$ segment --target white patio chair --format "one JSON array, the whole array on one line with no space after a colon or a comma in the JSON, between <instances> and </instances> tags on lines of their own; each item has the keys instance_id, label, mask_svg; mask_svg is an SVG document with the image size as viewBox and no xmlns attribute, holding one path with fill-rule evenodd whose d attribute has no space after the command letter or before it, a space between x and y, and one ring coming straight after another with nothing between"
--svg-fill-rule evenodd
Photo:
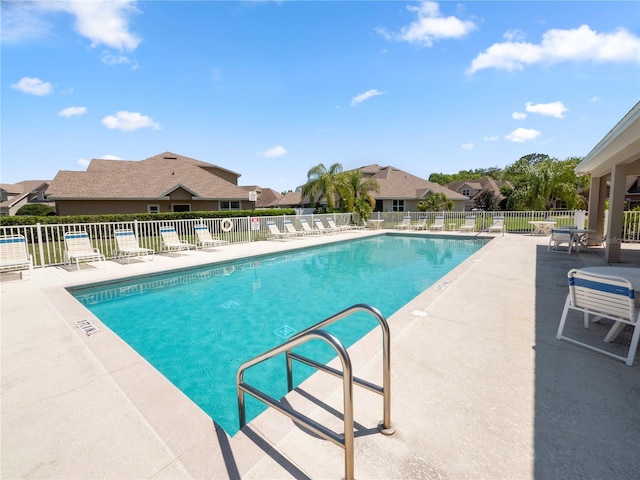
<instances>
[{"instance_id":1,"label":"white patio chair","mask_svg":"<svg viewBox=\"0 0 640 480\"><path fill-rule=\"evenodd\" d=\"M475 226L476 220L474 216L469 216L465 217L465 222L464 224L460 226L459 231L462 232L471 232L475 231Z\"/></svg>"},{"instance_id":2,"label":"white patio chair","mask_svg":"<svg viewBox=\"0 0 640 480\"><path fill-rule=\"evenodd\" d=\"M228 241L212 236L207 226L203 224L199 224L194 227L197 238L197 243L201 248L205 248L229 245Z\"/></svg>"},{"instance_id":3,"label":"white patio chair","mask_svg":"<svg viewBox=\"0 0 640 480\"><path fill-rule=\"evenodd\" d=\"M334 233L336 232L332 229L327 228L320 219L314 219L314 223L317 230L323 234L329 234Z\"/></svg>"},{"instance_id":4,"label":"white patio chair","mask_svg":"<svg viewBox=\"0 0 640 480\"><path fill-rule=\"evenodd\" d=\"M294 225L292 221L288 220L284 220L284 225L285 231L293 236L303 237L309 235L303 230L297 230Z\"/></svg>"},{"instance_id":5,"label":"white patio chair","mask_svg":"<svg viewBox=\"0 0 640 480\"><path fill-rule=\"evenodd\" d=\"M589 273L576 269L571 269L568 273L569 290L556 336L557 340L565 340L623 361L630 367L633 363L640 336L640 310L636 305L634 299L634 285L626 278ZM566 336L564 332L568 315L570 310L575 310L583 313L582 319L584 327L588 329L590 321L589 314L601 318L605 318L633 326L633 333L627 356L622 356Z\"/></svg>"},{"instance_id":6,"label":"white patio chair","mask_svg":"<svg viewBox=\"0 0 640 480\"><path fill-rule=\"evenodd\" d=\"M409 227L414 230L422 230L426 229L426 222L427 218L425 217L419 217L418 221L414 224L413 224Z\"/></svg>"},{"instance_id":7,"label":"white patio chair","mask_svg":"<svg viewBox=\"0 0 640 480\"><path fill-rule=\"evenodd\" d=\"M407 229L410 227L411 221L411 217L409 216L404 216L401 223L395 225L394 228L397 229Z\"/></svg>"},{"instance_id":8,"label":"white patio chair","mask_svg":"<svg viewBox=\"0 0 640 480\"><path fill-rule=\"evenodd\" d=\"M64 233L64 245L65 243L64 260L65 264L74 262L75 260L78 271L80 269L79 265L81 261L94 262L92 261L105 262L105 257L98 249L93 247L89 235L84 231L73 231Z\"/></svg>"},{"instance_id":9,"label":"white patio chair","mask_svg":"<svg viewBox=\"0 0 640 480\"><path fill-rule=\"evenodd\" d=\"M436 215L434 222L429 227L430 230L437 231L442 231L444 228L444 216L442 215Z\"/></svg>"},{"instance_id":10,"label":"white patio chair","mask_svg":"<svg viewBox=\"0 0 640 480\"><path fill-rule=\"evenodd\" d=\"M269 232L269 238L274 239L282 239L282 240L294 238L298 235L296 234L292 234L288 232L281 232L275 222L271 221L266 222Z\"/></svg>"},{"instance_id":11,"label":"white patio chair","mask_svg":"<svg viewBox=\"0 0 640 480\"><path fill-rule=\"evenodd\" d=\"M117 246L115 252L114 252L116 256L126 257L128 264L131 257L138 257L151 256L151 260L154 260L155 251L152 249L140 247L137 237L132 229L116 229L113 236L115 237Z\"/></svg>"},{"instance_id":12,"label":"white patio chair","mask_svg":"<svg viewBox=\"0 0 640 480\"><path fill-rule=\"evenodd\" d=\"M31 280L33 273L33 266L32 257L29 253L25 237L22 235L17 234L15 235L0 236L0 270L7 271L20 270L20 277L22 280L22 270L29 269L29 277Z\"/></svg>"},{"instance_id":13,"label":"white patio chair","mask_svg":"<svg viewBox=\"0 0 640 480\"><path fill-rule=\"evenodd\" d=\"M573 247L574 240L570 229L551 229L550 238L547 251L551 251L552 249L557 252L571 254ZM567 248L566 251L558 249L564 244L567 244Z\"/></svg>"},{"instance_id":14,"label":"white patio chair","mask_svg":"<svg viewBox=\"0 0 640 480\"><path fill-rule=\"evenodd\" d=\"M501 232L503 236L504 235L505 227L505 218L502 216L496 216L493 220L493 224L488 227L488 231L489 233L496 232Z\"/></svg>"},{"instance_id":15,"label":"white patio chair","mask_svg":"<svg viewBox=\"0 0 640 480\"><path fill-rule=\"evenodd\" d=\"M163 247L169 252L176 251L182 255L184 250L190 250L192 247L197 250L197 246L195 245L181 240L178 235L174 227L170 226L164 226L160 228L160 233L162 240Z\"/></svg>"},{"instance_id":16,"label":"white patio chair","mask_svg":"<svg viewBox=\"0 0 640 480\"><path fill-rule=\"evenodd\" d=\"M299 220L303 231L308 235L319 235L323 232L317 229L312 229L311 227L305 218L303 218Z\"/></svg>"},{"instance_id":17,"label":"white patio chair","mask_svg":"<svg viewBox=\"0 0 640 480\"><path fill-rule=\"evenodd\" d=\"M348 225L339 225L341 226L336 225L336 224L333 219L326 218L328 224L330 229L337 232L341 232L348 231L352 230L352 227Z\"/></svg>"}]
</instances>

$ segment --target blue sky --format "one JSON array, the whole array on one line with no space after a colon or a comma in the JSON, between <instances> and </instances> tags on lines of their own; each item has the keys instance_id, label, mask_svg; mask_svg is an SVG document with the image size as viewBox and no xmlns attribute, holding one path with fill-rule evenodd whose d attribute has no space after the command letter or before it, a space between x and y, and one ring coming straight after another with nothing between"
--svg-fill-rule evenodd
<instances>
[{"instance_id":1,"label":"blue sky","mask_svg":"<svg viewBox=\"0 0 640 480\"><path fill-rule=\"evenodd\" d=\"M427 179L432 172L454 173L460 170L505 166L530 153L543 153L559 159L586 155L640 98L640 4L636 1L409 2L405 1L289 1L231 2L203 1L2 1L1 149L0 182L11 183L29 179L51 180L59 170L83 170L92 158L140 160L169 150L241 173L240 184L287 190L302 185L311 166L340 162L346 170L370 164L391 165Z\"/></svg>"}]
</instances>

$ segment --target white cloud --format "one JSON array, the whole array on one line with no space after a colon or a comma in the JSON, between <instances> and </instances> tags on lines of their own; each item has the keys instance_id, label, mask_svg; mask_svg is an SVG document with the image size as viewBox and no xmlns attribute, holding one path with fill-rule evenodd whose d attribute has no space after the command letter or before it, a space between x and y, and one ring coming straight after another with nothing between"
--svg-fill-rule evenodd
<instances>
[{"instance_id":1,"label":"white cloud","mask_svg":"<svg viewBox=\"0 0 640 480\"><path fill-rule=\"evenodd\" d=\"M82 158L81 158L77 160L76 164L81 167L85 167L86 168L90 163L90 161Z\"/></svg>"},{"instance_id":2,"label":"white cloud","mask_svg":"<svg viewBox=\"0 0 640 480\"><path fill-rule=\"evenodd\" d=\"M472 143L464 143L466 144L462 144L461 147L464 150L472 150L474 148L474 144Z\"/></svg>"},{"instance_id":3,"label":"white cloud","mask_svg":"<svg viewBox=\"0 0 640 480\"><path fill-rule=\"evenodd\" d=\"M598 102L602 100L601 97L596 96L592 97L589 101L592 103Z\"/></svg>"},{"instance_id":4,"label":"white cloud","mask_svg":"<svg viewBox=\"0 0 640 480\"><path fill-rule=\"evenodd\" d=\"M462 38L477 27L472 21L462 20L453 16L445 17L440 14L438 2L424 1L417 6L408 5L406 9L417 14L417 19L409 25L404 27L397 33L391 33L387 32L383 29L378 29L378 32L387 39L393 39L423 46L431 47L435 40L451 38Z\"/></svg>"},{"instance_id":5,"label":"white cloud","mask_svg":"<svg viewBox=\"0 0 640 480\"><path fill-rule=\"evenodd\" d=\"M371 89L352 98L350 105L355 106L375 96L382 95L385 93L375 89Z\"/></svg>"},{"instance_id":6,"label":"white cloud","mask_svg":"<svg viewBox=\"0 0 640 480\"><path fill-rule=\"evenodd\" d=\"M100 159L111 160L121 160L123 159L117 156L107 154L100 157L99 157Z\"/></svg>"},{"instance_id":7,"label":"white cloud","mask_svg":"<svg viewBox=\"0 0 640 480\"><path fill-rule=\"evenodd\" d=\"M518 112L513 112L512 117L514 119L519 120L523 120L527 118L527 114L526 113Z\"/></svg>"},{"instance_id":8,"label":"white cloud","mask_svg":"<svg viewBox=\"0 0 640 480\"><path fill-rule=\"evenodd\" d=\"M109 66L120 65L132 65L132 69L135 70L138 68L138 63L127 56L123 55L114 55L108 52L102 52L100 56L101 62Z\"/></svg>"},{"instance_id":9,"label":"white cloud","mask_svg":"<svg viewBox=\"0 0 640 480\"><path fill-rule=\"evenodd\" d=\"M258 154L261 156L263 156L267 158L274 158L282 156L287 154L287 149L281 146L277 146L268 149L265 151Z\"/></svg>"},{"instance_id":10,"label":"white cloud","mask_svg":"<svg viewBox=\"0 0 640 480\"><path fill-rule=\"evenodd\" d=\"M552 64L566 61L607 63L612 62L625 62L640 63L640 38L622 28L610 33L599 33L593 30L587 25L583 25L576 29L566 30L555 29L549 30L543 34L542 41L538 44L510 41L494 44L474 58L467 73L474 73L482 69L491 68L513 71L521 71L526 66L541 63Z\"/></svg>"},{"instance_id":11,"label":"white cloud","mask_svg":"<svg viewBox=\"0 0 640 480\"><path fill-rule=\"evenodd\" d=\"M491 142L499 140L500 136L501 135L495 135L491 136L488 136L484 137L484 141Z\"/></svg>"},{"instance_id":12,"label":"white cloud","mask_svg":"<svg viewBox=\"0 0 640 480\"><path fill-rule=\"evenodd\" d=\"M510 30L506 32L503 36L503 38L509 42L520 41L524 40L525 36L524 32L520 30L514 29L515 30Z\"/></svg>"},{"instance_id":13,"label":"white cloud","mask_svg":"<svg viewBox=\"0 0 640 480\"><path fill-rule=\"evenodd\" d=\"M38 78L28 77L24 77L16 83L11 85L11 87L21 92L30 94L38 96L42 96L50 94L53 90L52 85L48 82L43 81Z\"/></svg>"},{"instance_id":14,"label":"white cloud","mask_svg":"<svg viewBox=\"0 0 640 480\"><path fill-rule=\"evenodd\" d=\"M72 106L74 107L69 107L62 110L58 113L59 116L68 117L83 115L87 111L87 107L80 107Z\"/></svg>"},{"instance_id":15,"label":"white cloud","mask_svg":"<svg viewBox=\"0 0 640 480\"><path fill-rule=\"evenodd\" d=\"M120 50L132 51L136 49L140 42L140 38L129 30L129 20L132 15L139 12L137 8L137 0L116 0L66 1L34 0L33 1L3 2L2 37L17 41L30 38L41 38L49 34L52 24L46 18L62 11L74 17L74 28L78 34L90 40L93 47L101 45Z\"/></svg>"},{"instance_id":16,"label":"white cloud","mask_svg":"<svg viewBox=\"0 0 640 480\"><path fill-rule=\"evenodd\" d=\"M160 125L151 118L136 112L120 111L114 116L103 117L102 122L107 128L125 131L133 131L142 128L150 127L156 130L160 130Z\"/></svg>"},{"instance_id":17,"label":"white cloud","mask_svg":"<svg viewBox=\"0 0 640 480\"><path fill-rule=\"evenodd\" d=\"M564 118L564 113L569 109L560 101L550 103L546 104L534 104L531 102L526 102L526 111L531 113L535 113L546 116L551 116L557 118Z\"/></svg>"},{"instance_id":18,"label":"white cloud","mask_svg":"<svg viewBox=\"0 0 640 480\"><path fill-rule=\"evenodd\" d=\"M542 133L538 131L533 129L518 128L513 131L509 134L505 136L505 139L515 143L521 143L527 141L533 140L538 137Z\"/></svg>"}]
</instances>

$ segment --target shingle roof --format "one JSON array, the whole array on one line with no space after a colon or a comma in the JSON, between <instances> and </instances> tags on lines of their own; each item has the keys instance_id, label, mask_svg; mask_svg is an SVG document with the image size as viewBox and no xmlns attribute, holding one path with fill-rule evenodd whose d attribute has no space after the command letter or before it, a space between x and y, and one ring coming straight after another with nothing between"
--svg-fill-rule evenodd
<instances>
[{"instance_id":1,"label":"shingle roof","mask_svg":"<svg viewBox=\"0 0 640 480\"><path fill-rule=\"evenodd\" d=\"M71 171L59 171L47 191L50 198L55 199L157 199L162 198L177 188L184 188L200 199L223 199L244 200L248 199L248 192L214 173L218 171L237 178L239 174L212 164L167 152L139 161L93 159L85 172Z\"/></svg>"},{"instance_id":2,"label":"shingle roof","mask_svg":"<svg viewBox=\"0 0 640 480\"><path fill-rule=\"evenodd\" d=\"M447 199L454 200L467 200L467 197L438 184L413 175L392 166L382 167L378 165L370 165L357 169L363 172L363 176L377 180L380 186L380 192L371 192L372 196L377 199L411 199L424 198L430 194L439 193L443 193Z\"/></svg>"},{"instance_id":3,"label":"shingle roof","mask_svg":"<svg viewBox=\"0 0 640 480\"><path fill-rule=\"evenodd\" d=\"M249 192L252 191L259 191L258 198L256 203L256 207L264 207L269 206L276 203L283 195L276 191L270 188L264 188L257 185L252 185L250 186L242 186L241 188Z\"/></svg>"},{"instance_id":4,"label":"shingle roof","mask_svg":"<svg viewBox=\"0 0 640 480\"><path fill-rule=\"evenodd\" d=\"M448 183L447 187L452 190L456 191L460 190L462 186L468 186L470 189L477 190L476 194L485 189L493 190L496 195L500 198L503 198L500 192L501 186L510 185L510 182L503 180L496 180L488 177L478 179L462 181L456 181Z\"/></svg>"}]
</instances>

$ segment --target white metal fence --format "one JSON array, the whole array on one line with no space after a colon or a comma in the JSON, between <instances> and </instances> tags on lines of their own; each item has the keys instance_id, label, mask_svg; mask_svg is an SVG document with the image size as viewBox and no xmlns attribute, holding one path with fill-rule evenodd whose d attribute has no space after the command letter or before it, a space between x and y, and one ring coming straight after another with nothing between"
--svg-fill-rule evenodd
<instances>
[{"instance_id":1,"label":"white metal fence","mask_svg":"<svg viewBox=\"0 0 640 480\"><path fill-rule=\"evenodd\" d=\"M331 218L339 225L350 224L353 220L350 213L289 215L254 217L235 217L230 219L232 224L230 229L223 223L225 219L215 218L173 220L62 224L39 224L16 226L0 226L0 235L20 234L26 237L34 262L34 266L60 265L64 260L64 232L87 231L94 245L108 258L115 258L116 246L114 230L129 228L134 230L141 246L159 252L163 250L160 233L160 228L164 226L173 226L182 240L196 244L195 225L205 223L213 235L233 243L244 243L269 239L269 234L266 224L269 220L275 222L280 230L284 231L284 221L291 220L297 229L301 229L299 220L305 218L311 226L315 219ZM377 212L372 215L371 220L379 220L379 227L391 229L402 222L403 217L410 216L412 224L425 217L427 226L435 222L435 215L444 215L444 230L458 231L466 217L473 216L475 220L475 231L485 231L493 222L494 216L504 216L506 232L515 233L530 233L533 227L529 222L548 220L555 221L557 226L572 226L586 218L586 211L531 211L485 212L478 212ZM624 242L640 242L640 212L625 212L622 231L619 238Z\"/></svg>"}]
</instances>

